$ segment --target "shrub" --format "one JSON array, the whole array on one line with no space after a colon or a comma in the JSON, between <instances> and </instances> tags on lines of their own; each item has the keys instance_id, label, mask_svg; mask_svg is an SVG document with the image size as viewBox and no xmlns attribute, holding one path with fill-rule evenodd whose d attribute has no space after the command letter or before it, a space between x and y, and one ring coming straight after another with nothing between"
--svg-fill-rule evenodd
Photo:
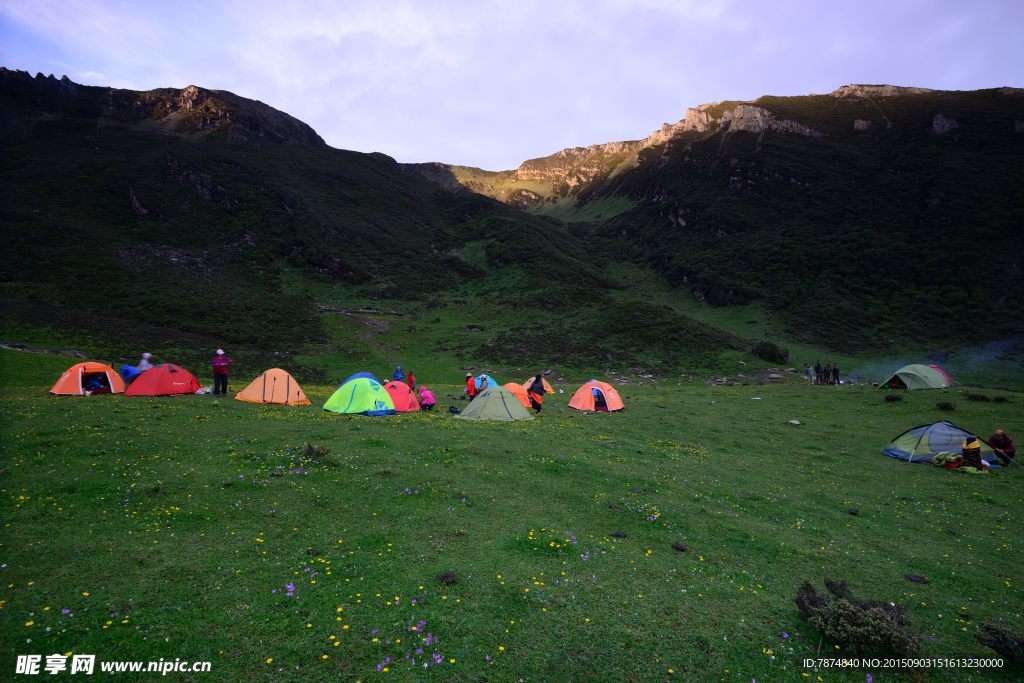
<instances>
[{"instance_id":1,"label":"shrub","mask_svg":"<svg viewBox=\"0 0 1024 683\"><path fill-rule=\"evenodd\" d=\"M935 405L939 410L951 411L955 410L955 404L948 402L940 402Z\"/></svg>"},{"instance_id":2,"label":"shrub","mask_svg":"<svg viewBox=\"0 0 1024 683\"><path fill-rule=\"evenodd\" d=\"M965 394L966 400L988 402L992 400L987 395L969 392Z\"/></svg>"},{"instance_id":3,"label":"shrub","mask_svg":"<svg viewBox=\"0 0 1024 683\"><path fill-rule=\"evenodd\" d=\"M998 396L993 399L993 402L998 403L1006 403L1011 402L1009 398L1005 396Z\"/></svg>"},{"instance_id":4,"label":"shrub","mask_svg":"<svg viewBox=\"0 0 1024 683\"><path fill-rule=\"evenodd\" d=\"M897 402L903 400L903 396L896 394L887 394L884 400L888 402Z\"/></svg>"},{"instance_id":5,"label":"shrub","mask_svg":"<svg viewBox=\"0 0 1024 683\"><path fill-rule=\"evenodd\" d=\"M1013 633L1004 628L988 622L984 622L979 625L978 631L975 636L978 641L996 652L1005 658L1024 666L1024 637Z\"/></svg>"},{"instance_id":6,"label":"shrub","mask_svg":"<svg viewBox=\"0 0 1024 683\"><path fill-rule=\"evenodd\" d=\"M751 349L751 354L760 359L773 363L783 364L789 361L789 353L787 349L784 349L768 341L757 341Z\"/></svg>"},{"instance_id":7,"label":"shrub","mask_svg":"<svg viewBox=\"0 0 1024 683\"><path fill-rule=\"evenodd\" d=\"M804 582L798 591L795 600L800 617L816 629L827 639L859 653L872 656L897 655L911 655L918 651L920 643L903 605L870 600L861 600L854 597L845 581L835 581L826 578L824 582L829 595L819 595L810 583Z\"/></svg>"}]
</instances>

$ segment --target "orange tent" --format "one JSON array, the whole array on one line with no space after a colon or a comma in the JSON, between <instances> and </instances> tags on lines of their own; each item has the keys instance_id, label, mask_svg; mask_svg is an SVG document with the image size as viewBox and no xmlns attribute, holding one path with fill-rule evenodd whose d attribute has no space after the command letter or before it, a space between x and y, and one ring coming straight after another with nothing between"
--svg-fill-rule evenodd
<instances>
[{"instance_id":1,"label":"orange tent","mask_svg":"<svg viewBox=\"0 0 1024 683\"><path fill-rule=\"evenodd\" d=\"M570 401L569 406L578 410L591 411L616 411L625 408L622 400L616 389L607 383L596 380L590 380L577 390Z\"/></svg>"},{"instance_id":2,"label":"orange tent","mask_svg":"<svg viewBox=\"0 0 1024 683\"><path fill-rule=\"evenodd\" d=\"M179 366L167 363L155 366L139 375L128 388L124 395L131 397L136 396L156 396L186 394L193 394L200 389L200 384L193 374Z\"/></svg>"},{"instance_id":3,"label":"orange tent","mask_svg":"<svg viewBox=\"0 0 1024 683\"><path fill-rule=\"evenodd\" d=\"M541 379L545 392L550 393L554 393L552 387L545 378L542 377ZM529 378L521 384L527 391L530 388L535 380L535 378Z\"/></svg>"},{"instance_id":4,"label":"orange tent","mask_svg":"<svg viewBox=\"0 0 1024 683\"><path fill-rule=\"evenodd\" d=\"M126 390L124 382L117 372L109 365L96 362L84 362L73 365L64 372L51 389L49 393L57 395L87 395L86 384L93 379L99 379L101 383L106 380L106 388L92 391L90 393L122 393Z\"/></svg>"},{"instance_id":5,"label":"orange tent","mask_svg":"<svg viewBox=\"0 0 1024 683\"><path fill-rule=\"evenodd\" d=\"M264 404L303 405L303 406L311 404L298 383L287 371L279 368L273 368L264 372L245 388L235 396L235 400Z\"/></svg>"},{"instance_id":6,"label":"orange tent","mask_svg":"<svg viewBox=\"0 0 1024 683\"><path fill-rule=\"evenodd\" d=\"M388 394L392 400L396 412L408 412L421 410L417 397L409 385L403 382L391 381L383 385Z\"/></svg>"},{"instance_id":7,"label":"orange tent","mask_svg":"<svg viewBox=\"0 0 1024 683\"><path fill-rule=\"evenodd\" d=\"M527 408L531 408L531 402L530 402L527 390L524 386L513 383L503 384L504 388L513 393L518 400Z\"/></svg>"}]
</instances>

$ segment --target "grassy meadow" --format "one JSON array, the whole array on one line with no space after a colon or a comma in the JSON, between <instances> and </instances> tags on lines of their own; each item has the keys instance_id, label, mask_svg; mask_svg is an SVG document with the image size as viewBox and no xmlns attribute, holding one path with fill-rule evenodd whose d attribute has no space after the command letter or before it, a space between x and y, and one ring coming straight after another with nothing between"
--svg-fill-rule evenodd
<instances>
[{"instance_id":1,"label":"grassy meadow","mask_svg":"<svg viewBox=\"0 0 1024 683\"><path fill-rule=\"evenodd\" d=\"M319 409L335 386L305 386L313 407L259 406L205 396L148 399L111 396L57 398L46 393L70 359L3 350L0 354L2 569L0 628L6 678L16 654L85 653L104 659L210 659L214 670L202 680L724 680L923 680L1020 680L1020 668L914 671L804 670L803 657L849 655L799 619L793 600L800 583L844 578L859 597L904 603L921 637L922 657L997 656L973 639L980 621L998 622L1018 633L1024 631L1021 534L1024 472L1018 468L974 477L885 458L878 450L892 437L917 424L945 418L986 436L999 426L1022 440L1021 393L973 389L1009 402L968 401L963 389L909 393L901 402L884 402L882 392L862 387L807 387L793 377L784 385L709 387L698 379L619 386L628 409L620 414L584 415L565 405L583 375L557 386L538 419L519 423L466 423L446 413L459 391L449 373L416 371L438 394L439 412L376 418L338 416ZM937 410L938 400L956 403L953 413ZM330 450L307 456L306 443ZM493 370L499 381L522 379Z\"/></svg>"}]
</instances>

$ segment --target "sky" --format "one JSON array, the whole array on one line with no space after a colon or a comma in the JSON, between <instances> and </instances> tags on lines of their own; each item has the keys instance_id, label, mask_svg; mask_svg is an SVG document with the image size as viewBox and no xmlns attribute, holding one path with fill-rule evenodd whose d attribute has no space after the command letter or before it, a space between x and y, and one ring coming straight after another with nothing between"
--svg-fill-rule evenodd
<instances>
[{"instance_id":1,"label":"sky","mask_svg":"<svg viewBox=\"0 0 1024 683\"><path fill-rule=\"evenodd\" d=\"M197 85L263 101L310 124L332 147L387 154L403 162L440 161L502 171L567 147L643 138L665 122L680 121L689 107L714 101L829 92L847 83L880 83L963 90L1024 83L1024 0L864 0L840 3L829 0L522 0L506 1L288 0L0 0L0 64L9 68L68 77L79 83L135 89Z\"/></svg>"}]
</instances>

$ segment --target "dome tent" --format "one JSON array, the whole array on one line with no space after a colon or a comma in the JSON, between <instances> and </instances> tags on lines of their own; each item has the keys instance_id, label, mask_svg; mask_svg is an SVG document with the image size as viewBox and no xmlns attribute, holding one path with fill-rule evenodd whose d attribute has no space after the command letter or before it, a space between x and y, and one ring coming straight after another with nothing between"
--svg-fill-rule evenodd
<instances>
[{"instance_id":1,"label":"dome tent","mask_svg":"<svg viewBox=\"0 0 1024 683\"><path fill-rule=\"evenodd\" d=\"M193 374L183 368L170 363L165 363L146 370L135 379L125 392L125 396L160 396L186 394L193 394L201 388L199 382Z\"/></svg>"},{"instance_id":2,"label":"dome tent","mask_svg":"<svg viewBox=\"0 0 1024 683\"><path fill-rule=\"evenodd\" d=\"M941 421L935 423L917 426L899 435L883 448L882 452L890 457L917 463L930 463L939 452L961 453L963 442L968 437L975 436L981 443L981 458L990 465L999 465L999 460L993 448L981 438L947 421Z\"/></svg>"},{"instance_id":3,"label":"dome tent","mask_svg":"<svg viewBox=\"0 0 1024 683\"><path fill-rule=\"evenodd\" d=\"M529 414L519 400L513 393L501 386L494 386L486 389L475 397L465 409L455 417L459 419L505 421L523 420L532 420L533 416Z\"/></svg>"},{"instance_id":4,"label":"dome tent","mask_svg":"<svg viewBox=\"0 0 1024 683\"><path fill-rule=\"evenodd\" d=\"M511 392L526 408L530 408L531 405L527 390L524 386L510 382L504 385L504 388Z\"/></svg>"},{"instance_id":5,"label":"dome tent","mask_svg":"<svg viewBox=\"0 0 1024 683\"><path fill-rule=\"evenodd\" d=\"M953 385L953 379L937 365L909 364L897 370L880 384L879 388L900 388L909 390L947 388Z\"/></svg>"},{"instance_id":6,"label":"dome tent","mask_svg":"<svg viewBox=\"0 0 1024 683\"><path fill-rule=\"evenodd\" d=\"M85 392L96 393L124 393L126 384L110 365L96 362L83 362L73 365L64 372L51 389L49 393L56 395L90 395ZM86 385L95 378L101 382L105 379L106 387L97 391L89 390Z\"/></svg>"},{"instance_id":7,"label":"dome tent","mask_svg":"<svg viewBox=\"0 0 1024 683\"><path fill-rule=\"evenodd\" d=\"M614 387L607 383L592 379L579 388L574 394L569 403L569 407L585 411L605 411L610 412L622 410L624 406L622 399Z\"/></svg>"},{"instance_id":8,"label":"dome tent","mask_svg":"<svg viewBox=\"0 0 1024 683\"><path fill-rule=\"evenodd\" d=\"M371 373L356 373L346 380L331 396L323 406L323 410L344 414L359 414L373 416L389 415L395 413L395 406L390 396L378 380Z\"/></svg>"},{"instance_id":9,"label":"dome tent","mask_svg":"<svg viewBox=\"0 0 1024 683\"><path fill-rule=\"evenodd\" d=\"M474 381L477 392L482 392L485 379L486 381L486 388L497 387L502 386L488 374L481 374L475 377Z\"/></svg>"},{"instance_id":10,"label":"dome tent","mask_svg":"<svg viewBox=\"0 0 1024 683\"><path fill-rule=\"evenodd\" d=\"M390 381L383 385L393 403L396 412L408 412L420 410L419 401L409 385L404 382L396 381Z\"/></svg>"},{"instance_id":11,"label":"dome tent","mask_svg":"<svg viewBox=\"0 0 1024 683\"><path fill-rule=\"evenodd\" d=\"M304 406L311 404L300 386L290 374L283 369L273 368L264 372L235 396L235 400L254 403L267 404L299 405Z\"/></svg>"}]
</instances>

